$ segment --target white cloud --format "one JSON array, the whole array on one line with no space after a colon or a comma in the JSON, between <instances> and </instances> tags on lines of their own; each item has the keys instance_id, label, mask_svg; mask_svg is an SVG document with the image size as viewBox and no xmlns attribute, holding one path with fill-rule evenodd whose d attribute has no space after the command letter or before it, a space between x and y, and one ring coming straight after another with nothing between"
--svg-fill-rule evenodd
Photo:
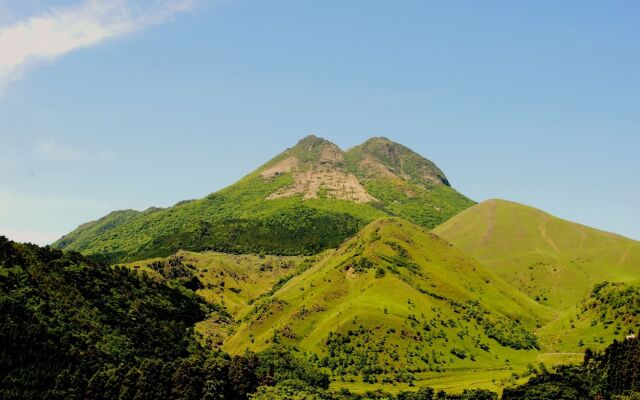
<instances>
[{"instance_id":1,"label":"white cloud","mask_svg":"<svg viewBox=\"0 0 640 400\"><path fill-rule=\"evenodd\" d=\"M105 150L99 151L90 151L78 149L67 145L61 145L54 139L49 139L47 140L36 142L36 153L45 158L50 160L61 161L107 161L112 160L116 157L111 153Z\"/></svg>"},{"instance_id":2,"label":"white cloud","mask_svg":"<svg viewBox=\"0 0 640 400\"><path fill-rule=\"evenodd\" d=\"M127 35L151 25L159 24L168 20L175 14L192 8L196 0L82 0L77 4L60 8L52 8L40 14L0 27L0 91L12 80L20 78L27 67L40 62L53 60L65 54L77 49L94 45L109 39Z\"/></svg>"}]
</instances>

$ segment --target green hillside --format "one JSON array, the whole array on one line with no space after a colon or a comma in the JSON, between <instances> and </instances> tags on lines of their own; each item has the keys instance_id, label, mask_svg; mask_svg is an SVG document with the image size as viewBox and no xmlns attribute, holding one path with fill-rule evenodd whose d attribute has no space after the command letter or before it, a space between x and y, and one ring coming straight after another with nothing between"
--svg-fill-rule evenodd
<instances>
[{"instance_id":1,"label":"green hillside","mask_svg":"<svg viewBox=\"0 0 640 400\"><path fill-rule=\"evenodd\" d=\"M124 264L128 268L144 273L161 282L169 284L179 283L193 290L200 296L209 302L223 308L234 319L243 318L255 300L268 295L277 288L283 285L290 279L308 268L324 256L322 254L314 256L281 256L206 252L200 253L181 251L166 258L156 258ZM196 326L196 331L212 344L218 347L233 329L231 321L216 314L211 314L209 318L199 322Z\"/></svg>"},{"instance_id":2,"label":"green hillside","mask_svg":"<svg viewBox=\"0 0 640 400\"><path fill-rule=\"evenodd\" d=\"M464 252L474 257L485 266L539 302L555 309L570 307L586 297L596 284L606 280L624 282L640 279L640 243L618 235L601 231L557 218L534 208L501 200L489 200L473 207L434 229L435 233L450 241Z\"/></svg>"},{"instance_id":3,"label":"green hillside","mask_svg":"<svg viewBox=\"0 0 640 400\"><path fill-rule=\"evenodd\" d=\"M316 355L318 364L332 371L335 380L350 379L372 383L408 383L436 372L495 368L509 370L511 363L522 363L536 359L538 343L533 331L538 323L548 318L546 309L516 290L472 260L465 257L445 241L408 221L395 218L386 218L371 223L336 251L327 254L317 263L291 280L271 296L260 299L242 320L234 335L225 342L223 348L232 353L241 353L248 349L261 350L276 344L290 345Z\"/></svg>"},{"instance_id":4,"label":"green hillside","mask_svg":"<svg viewBox=\"0 0 640 400\"><path fill-rule=\"evenodd\" d=\"M543 345L554 351L580 351L583 343L596 349L615 336L619 337L624 329L634 325L630 320L622 321L620 329L616 330L615 325L607 330L602 323L593 322L601 312L608 313L611 305L605 302L600 303L601 310L583 310L585 304L591 302L594 289L604 281L630 283L640 279L640 243L618 235L601 231L557 218L534 208L501 200L489 200L468 209L432 231L450 241L463 252L474 257L486 267L540 304L554 311L555 321L542 329L540 335Z\"/></svg>"},{"instance_id":5,"label":"green hillside","mask_svg":"<svg viewBox=\"0 0 640 400\"><path fill-rule=\"evenodd\" d=\"M614 338L619 340L632 333L640 334L640 281L635 284L604 282L595 286L590 295L568 311L563 313L550 323L540 330L539 335L548 348L558 352L583 351L588 348L592 349L602 349Z\"/></svg>"},{"instance_id":6,"label":"green hillside","mask_svg":"<svg viewBox=\"0 0 640 400\"><path fill-rule=\"evenodd\" d=\"M179 250L212 250L236 253L263 253L283 255L309 254L336 247L370 221L387 215L399 215L428 228L434 227L474 203L451 188L445 175L432 163L406 148L383 138L374 138L355 148L345 152L332 143L310 135L236 183L202 199L182 202L165 209L151 208L143 212L129 210L114 212L98 220L84 224L54 243L56 248L73 250L111 262L131 261L169 255Z\"/></svg>"},{"instance_id":7,"label":"green hillside","mask_svg":"<svg viewBox=\"0 0 640 400\"><path fill-rule=\"evenodd\" d=\"M466 349L466 328L494 335L498 330L488 330L471 311L481 306L469 300L461 318L435 319L447 337L432 337L424 326L422 336L410 336L419 316L404 313L400 304L393 308L401 313L389 312L391 324L403 319L401 337L375 332L362 338L359 326L342 336L343 324L334 326L321 348L309 356L286 344L296 343L292 336L275 336L281 344L259 353L247 352L231 355L197 343L192 324L212 314L226 314L218 307L211 306L184 286L193 284L193 273L199 277L207 265L236 279L250 281L255 272L288 270L294 261L301 280L309 282L303 266L313 260L186 253L127 268L97 264L75 253L15 243L0 236L0 370L0 399L198 399L271 400L288 399L347 400L497 400L498 394L485 389L503 391L502 399L636 399L640 385L640 340L615 341L602 352L585 351L583 364L551 368L535 365L519 368L519 364L537 352L505 348L487 340L496 361L508 355L515 356L504 367L455 366L465 361L482 364L487 359L474 354L485 347L476 335ZM389 274L408 277L402 272L424 278L439 275L448 263L452 286L436 285L452 298L428 296L448 303L455 310L462 300L452 299L460 284L473 293L482 292L480 280L495 279L433 236L400 220L389 220L373 223L346 247L317 257L330 264L346 256L380 258L374 279L385 280ZM638 315L638 288L632 285L605 283L595 288L583 312L597 311L604 325L611 318L625 320ZM526 323L504 326L496 306L499 301L512 316L519 312L519 296L498 290L487 293L488 304L480 315L515 340L527 344ZM409 358L428 346L436 350L420 360L432 371L418 372L423 366L419 362L399 368L394 354L403 355L395 345L409 346ZM350 280L366 279L368 262L335 266ZM367 370L374 355L391 358L378 368L397 373L380 375ZM345 369L363 368L369 374L356 378L343 373ZM451 348L448 338L454 323L461 329ZM407 264L414 257L430 256L419 264L419 270ZM362 325L372 323L375 316L365 312ZM448 360L439 350L448 350L456 359ZM356 302L357 294L352 300L363 310L368 302ZM246 270L232 268L233 263L251 267ZM314 318L305 312L298 314L298 319ZM381 340L389 344L390 352L379 346ZM605 303L612 314L600 312ZM343 360L352 360L356 366L344 365ZM466 270L468 277L453 276ZM375 255L360 246L376 249ZM332 371L334 382L330 382L328 371ZM406 294L417 299L409 289Z\"/></svg>"}]
</instances>

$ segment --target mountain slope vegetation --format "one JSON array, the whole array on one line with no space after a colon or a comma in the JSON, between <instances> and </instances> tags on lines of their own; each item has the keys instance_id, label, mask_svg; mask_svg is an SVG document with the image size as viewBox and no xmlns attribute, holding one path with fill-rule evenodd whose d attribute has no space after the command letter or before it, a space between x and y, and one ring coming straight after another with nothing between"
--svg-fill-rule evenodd
<instances>
[{"instance_id":1,"label":"mountain slope vegetation","mask_svg":"<svg viewBox=\"0 0 640 400\"><path fill-rule=\"evenodd\" d=\"M298 399L335 400L495 400L499 395L486 389L467 389L447 393L424 386L398 391L396 384L385 386L397 392L370 391L358 395L344 389L330 390L327 368L317 366L329 363L331 368L341 371L346 368L332 356L310 358L283 342L259 353L248 352L233 356L198 345L192 324L210 313L224 313L206 303L181 284L191 282L183 273L187 262L209 263L220 269L239 260L215 253L194 262L194 254L182 253L166 265L156 260L152 266L109 267L97 264L78 254L12 242L0 236L0 397L4 399L81 399L96 400L119 399L144 400L162 399L273 400ZM495 279L471 260L463 259L443 241L404 221L391 219L374 223L334 254L321 255L328 265L359 257L402 257L389 264L379 263L387 272L382 274L375 270L375 279L383 279L389 274L405 277L421 273L428 279L448 270L450 275L466 271L467 278L446 282L434 281L452 299L462 287L471 292L457 297L461 301L466 296L472 299L485 279ZM554 370L531 367L533 377L523 385L506 388L502 399L592 398L605 399L634 399L640 389L640 340L631 339L614 343L601 353L586 351L582 365L560 367ZM512 317L522 312L522 297L507 290L489 289L483 318L495 319L503 310ZM368 346L380 339L378 335L366 337L366 342L358 341L358 327L341 340L339 325L326 342L327 353L345 354L361 364L359 344ZM594 299L620 305L621 315L629 314L637 305L622 305L635 292L617 285L602 284L594 294ZM335 265L351 279L363 278L369 271L366 262ZM469 345L467 357L464 348L451 347L450 354L461 360L473 360L478 347ZM412 372L404 372L385 379L412 382ZM297 289L296 279L311 284L303 272L282 288ZM409 260L426 255L430 258L416 262L420 269L412 267ZM512 333L526 329L530 320L508 331ZM448 332L459 320L449 319L444 330ZM273 258L265 261L273 265L287 261ZM492 342L492 354L504 354ZM406 314L409 320L415 322L420 318ZM361 324L367 324L369 315L365 314ZM362 243L370 245L370 251L361 248ZM463 333L454 345L465 341ZM396 368L393 362L380 368ZM406 334L412 325L410 321L404 328ZM477 318L466 313L469 322ZM308 318L309 313L300 313L299 317ZM510 349L513 354L527 350ZM401 314L390 312L396 320ZM443 350L449 347L444 339Z\"/></svg>"},{"instance_id":2,"label":"mountain slope vegetation","mask_svg":"<svg viewBox=\"0 0 640 400\"><path fill-rule=\"evenodd\" d=\"M39 398L44 395L66 397L61 393L50 393L56 385L65 386L80 373L89 377L103 369L123 363L136 364L147 358L169 362L186 355L191 341L190 331L195 323L205 317L208 307L204 301L182 287L169 287L124 268L108 268L94 264L77 254L29 245L16 244L0 236L0 342L2 346L0 392L2 398Z\"/></svg>"},{"instance_id":3,"label":"mountain slope vegetation","mask_svg":"<svg viewBox=\"0 0 640 400\"><path fill-rule=\"evenodd\" d=\"M333 371L336 379L355 375L369 383L413 382L420 373L474 367L508 367L510 361L535 353L538 343L533 331L539 321L546 318L546 309L513 288L472 260L465 257L445 241L408 221L396 218L386 218L371 223L336 251L328 254L316 264L291 280L271 296L259 300L241 322L235 334L226 341L222 348L233 353L241 353L247 349L260 350L276 345L288 345L315 355L319 365Z\"/></svg>"},{"instance_id":4,"label":"mountain slope vegetation","mask_svg":"<svg viewBox=\"0 0 640 400\"><path fill-rule=\"evenodd\" d=\"M391 215L399 215L425 227L432 228L474 203L450 187L446 176L432 163L403 146L383 138L374 138L346 152L330 142L313 136L309 136L231 186L198 200L186 201L165 209L152 208L142 212L127 210L112 213L98 220L84 224L55 243L56 248L74 250L111 263L169 256L179 250L212 250L237 253L264 253L282 255L312 254L338 245L374 219Z\"/></svg>"},{"instance_id":5,"label":"mountain slope vegetation","mask_svg":"<svg viewBox=\"0 0 640 400\"><path fill-rule=\"evenodd\" d=\"M640 334L640 282L630 283L610 282L606 281L595 285L589 296L566 312L559 314L557 318L545 326L538 332L543 343L548 347L557 351L567 352L572 351L583 351L587 348L594 349L602 349L613 339L620 339L632 334Z\"/></svg>"},{"instance_id":6,"label":"mountain slope vegetation","mask_svg":"<svg viewBox=\"0 0 640 400\"><path fill-rule=\"evenodd\" d=\"M193 324L212 314L225 315L220 308L214 307L175 281L162 282L149 274L120 266L110 267L94 263L79 254L12 242L0 235L0 372L0 399L93 400L147 400L170 399L191 400L210 399L245 400L262 386L272 386L281 381L319 390L327 389L329 383L327 375L293 353L275 349L258 354L250 353L233 357L198 344Z\"/></svg>"},{"instance_id":7,"label":"mountain slope vegetation","mask_svg":"<svg viewBox=\"0 0 640 400\"><path fill-rule=\"evenodd\" d=\"M293 277L310 267L321 258L323 254L312 256L281 256L208 252L199 253L184 251L180 251L173 255L165 258L156 258L124 264L128 268L141 272L160 282L168 284L180 284L194 291L200 296L212 304L225 310L225 314L235 319L242 319L249 310L256 299L269 295ZM196 331L209 343L215 346L220 346L233 326L232 321L217 313L211 313L208 318L196 324Z\"/></svg>"},{"instance_id":8,"label":"mountain slope vegetation","mask_svg":"<svg viewBox=\"0 0 640 400\"><path fill-rule=\"evenodd\" d=\"M508 388L503 392L502 399L507 400L561 399L565 400L582 399L604 399L627 400L637 399L640 393L640 339L628 339L620 342L616 340L603 351L599 353L595 353L590 350L585 353L582 364L577 366L561 366L552 371L543 369L521 386Z\"/></svg>"},{"instance_id":9,"label":"mountain slope vegetation","mask_svg":"<svg viewBox=\"0 0 640 400\"><path fill-rule=\"evenodd\" d=\"M490 270L543 306L547 307L555 313L555 321L544 327L539 333L543 344L553 351L581 351L585 345L598 348L629 329L637 329L637 318L622 318L618 315L620 302L613 299L635 290L633 284L640 279L640 242L557 218L534 208L502 200L490 200L470 208L434 229L435 233L445 238L466 254L474 257ZM602 298L606 292L608 301Z\"/></svg>"},{"instance_id":10,"label":"mountain slope vegetation","mask_svg":"<svg viewBox=\"0 0 640 400\"><path fill-rule=\"evenodd\" d=\"M596 284L604 281L629 282L640 278L640 243L618 235L601 231L557 218L534 208L502 200L490 200L472 207L434 229L434 233L448 240L468 255L473 256L485 266L542 304L558 309L572 306L587 296Z\"/></svg>"}]
</instances>

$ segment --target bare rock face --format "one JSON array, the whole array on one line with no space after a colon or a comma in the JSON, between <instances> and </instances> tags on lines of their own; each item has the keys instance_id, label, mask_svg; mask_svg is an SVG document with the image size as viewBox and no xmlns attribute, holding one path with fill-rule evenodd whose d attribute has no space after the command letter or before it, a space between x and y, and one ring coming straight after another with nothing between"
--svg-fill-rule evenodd
<instances>
[{"instance_id":1,"label":"bare rock face","mask_svg":"<svg viewBox=\"0 0 640 400\"><path fill-rule=\"evenodd\" d=\"M296 171L293 175L295 183L291 186L277 191L271 194L267 198L268 200L299 195L303 195L303 199L311 199L323 196L330 198L354 201L358 203L363 203L376 200L373 196L372 197L360 183L355 175L338 170L320 169L314 169L305 171Z\"/></svg>"},{"instance_id":2,"label":"bare rock face","mask_svg":"<svg viewBox=\"0 0 640 400\"><path fill-rule=\"evenodd\" d=\"M294 156L290 156L281 162L267 169L263 170L260 174L264 179L270 179L284 173L288 173L292 171L297 168L298 163L298 159Z\"/></svg>"},{"instance_id":3,"label":"bare rock face","mask_svg":"<svg viewBox=\"0 0 640 400\"><path fill-rule=\"evenodd\" d=\"M275 159L277 163L264 169L260 174L264 179L272 179L282 174L291 174L294 182L291 186L279 189L267 196L267 200L290 197L301 195L303 199L312 199L324 197L343 200L347 200L359 203L364 203L377 200L369 194L354 174L346 171L344 160L344 152L336 145L326 140L313 136L309 136L304 138L294 147L286 151Z\"/></svg>"}]
</instances>

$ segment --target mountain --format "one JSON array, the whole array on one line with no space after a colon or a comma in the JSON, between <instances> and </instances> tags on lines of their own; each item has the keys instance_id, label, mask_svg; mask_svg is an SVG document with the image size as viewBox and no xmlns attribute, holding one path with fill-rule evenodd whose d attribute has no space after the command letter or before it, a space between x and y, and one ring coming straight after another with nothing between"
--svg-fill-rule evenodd
<instances>
[{"instance_id":1,"label":"mountain","mask_svg":"<svg viewBox=\"0 0 640 400\"><path fill-rule=\"evenodd\" d=\"M372 222L334 251L329 252L315 264L290 280L272 294L255 302L223 347L228 352L242 354L246 349L261 350L277 344L290 346L315 355L319 365L332 371L335 379L358 376L366 382L409 382L433 371L485 368L508 369L511 361L535 359L537 340L533 332L540 321L548 318L545 308L518 291L440 238L421 227L399 218L384 218Z\"/></svg>"},{"instance_id":2,"label":"mountain","mask_svg":"<svg viewBox=\"0 0 640 400\"><path fill-rule=\"evenodd\" d=\"M98 220L84 224L54 243L55 248L73 250L111 262L130 261L169 255L178 250L213 250L238 253L260 253L287 255L312 254L328 248L334 248L375 218L397 215L431 229L474 203L453 189L444 173L435 165L407 148L384 138L373 138L346 152L327 140L312 136L308 136L231 186L197 200L184 201L166 209L152 208L141 212L130 210L114 212Z\"/></svg>"},{"instance_id":3,"label":"mountain","mask_svg":"<svg viewBox=\"0 0 640 400\"><path fill-rule=\"evenodd\" d=\"M604 338L620 335L622 330L631 327L637 330L634 320L619 321L621 329L607 328L617 318L606 318L607 324L599 322L601 313L615 315L615 302L596 301L600 308L597 313L593 311L594 296L601 296L605 292L593 294L597 286L606 281L632 284L640 279L640 242L557 218L534 208L502 200L489 200L471 207L432 231L452 243L460 250L478 260L485 267L542 305L547 307L556 314L556 320L541 330L539 334L544 345L558 351L577 351L583 344L593 347L603 347ZM613 286L610 291L620 291L619 286Z\"/></svg>"}]
</instances>

